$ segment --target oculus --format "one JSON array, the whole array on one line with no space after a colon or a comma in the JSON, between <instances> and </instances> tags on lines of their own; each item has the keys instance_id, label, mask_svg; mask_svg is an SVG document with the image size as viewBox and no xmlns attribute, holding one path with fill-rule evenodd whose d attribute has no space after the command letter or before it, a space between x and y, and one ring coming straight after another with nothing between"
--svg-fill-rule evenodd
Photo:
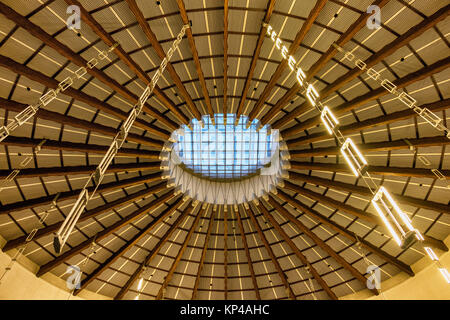
<instances>
[{"instance_id":1,"label":"oculus","mask_svg":"<svg viewBox=\"0 0 450 320\"><path fill-rule=\"evenodd\" d=\"M169 180L169 186L174 186L178 192L182 192L195 200L215 204L237 204L254 200L276 190L276 186L282 184L282 179L288 174L284 170L289 168L289 156L284 143L280 141L280 136L278 130L274 130L267 126L258 127L258 120L248 124L248 117L242 116L236 124L235 114L227 114L226 119L223 114L216 114L213 123L209 116L204 116L201 122L194 119L189 126L184 126L172 133L170 140L164 147L160 157L162 161L161 167L164 171L163 177Z\"/></svg>"}]
</instances>

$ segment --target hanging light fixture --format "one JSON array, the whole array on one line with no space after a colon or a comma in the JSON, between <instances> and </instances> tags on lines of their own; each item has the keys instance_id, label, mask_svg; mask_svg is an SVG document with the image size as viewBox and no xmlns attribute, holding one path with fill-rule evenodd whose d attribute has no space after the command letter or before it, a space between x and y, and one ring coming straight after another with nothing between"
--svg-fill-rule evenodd
<instances>
[{"instance_id":1,"label":"hanging light fixture","mask_svg":"<svg viewBox=\"0 0 450 320\"><path fill-rule=\"evenodd\" d=\"M409 247L417 240L423 240L423 238L419 232L413 227L409 218L400 208L386 189L382 185L376 193L372 200L372 204L395 240L402 249L405 249Z\"/></svg>"},{"instance_id":2,"label":"hanging light fixture","mask_svg":"<svg viewBox=\"0 0 450 320\"><path fill-rule=\"evenodd\" d=\"M327 130L330 134L333 134L334 129L335 129L339 126L339 122L338 120L333 114L327 106L325 106L322 111L321 114L321 119Z\"/></svg>"},{"instance_id":3,"label":"hanging light fixture","mask_svg":"<svg viewBox=\"0 0 450 320\"><path fill-rule=\"evenodd\" d=\"M344 157L349 165L352 171L357 178L360 174L363 175L367 170L368 164L364 157L350 138L348 138L344 143L341 148L341 153Z\"/></svg>"}]
</instances>

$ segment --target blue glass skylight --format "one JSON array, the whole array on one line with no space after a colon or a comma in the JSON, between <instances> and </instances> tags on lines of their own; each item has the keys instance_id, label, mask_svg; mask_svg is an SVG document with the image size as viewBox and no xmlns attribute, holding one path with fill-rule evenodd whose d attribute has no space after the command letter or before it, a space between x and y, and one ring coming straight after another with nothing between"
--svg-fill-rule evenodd
<instances>
[{"instance_id":1,"label":"blue glass skylight","mask_svg":"<svg viewBox=\"0 0 450 320\"><path fill-rule=\"evenodd\" d=\"M189 169L196 173L209 178L224 178L229 179L242 178L255 172L269 162L272 154L272 136L267 134L269 129L266 125L257 131L258 124L255 120L248 129L246 129L247 117L242 115L236 127L235 124L235 114L227 114L227 123L225 126L223 114L215 114L215 126L212 124L209 116L203 117L204 128L195 120L192 132L187 126L183 127L185 132L184 136L181 136L174 147L184 165Z\"/></svg>"}]
</instances>

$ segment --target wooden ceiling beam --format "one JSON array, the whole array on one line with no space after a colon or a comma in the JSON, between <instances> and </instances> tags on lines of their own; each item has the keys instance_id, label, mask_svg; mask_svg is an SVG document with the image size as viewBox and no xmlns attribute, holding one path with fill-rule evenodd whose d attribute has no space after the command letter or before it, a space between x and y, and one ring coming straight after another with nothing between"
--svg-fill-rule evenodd
<instances>
[{"instance_id":1,"label":"wooden ceiling beam","mask_svg":"<svg viewBox=\"0 0 450 320\"><path fill-rule=\"evenodd\" d=\"M18 63L10 58L0 55L0 66L52 89L58 88L58 81L28 67ZM128 117L127 113L83 92L70 87L65 90L63 94L81 102L88 104L92 107L112 115L118 119L125 121ZM164 140L168 139L170 137L170 133L156 126L147 123L147 122L140 119L135 119L135 126L147 131L152 134ZM41 108L38 110L38 115L44 111L51 112ZM0 106L4 106L4 102L0 102ZM55 111L51 113L58 115ZM59 117L63 116L61 113ZM22 111L23 109L17 111Z\"/></svg>"},{"instance_id":2,"label":"wooden ceiling beam","mask_svg":"<svg viewBox=\"0 0 450 320\"><path fill-rule=\"evenodd\" d=\"M210 220L209 222L207 231L204 243L197 273L193 289L191 300L196 300L197 298L198 289L202 270L203 270L204 262L205 262L206 254L209 244L210 237L211 235L215 212L214 210L211 210Z\"/></svg>"},{"instance_id":3,"label":"wooden ceiling beam","mask_svg":"<svg viewBox=\"0 0 450 320\"><path fill-rule=\"evenodd\" d=\"M398 90L418 81L425 79L430 76L445 70L450 66L450 57L447 57L432 64L407 75L394 81L393 84L397 86ZM390 93L383 87L379 87L348 102L346 102L332 109L335 116L341 115L362 106L371 101L379 98ZM320 116L315 116L299 124L286 129L281 132L282 136L286 138L321 123ZM273 124L273 128L277 128L286 123L288 117L284 117Z\"/></svg>"},{"instance_id":4,"label":"wooden ceiling beam","mask_svg":"<svg viewBox=\"0 0 450 320\"><path fill-rule=\"evenodd\" d=\"M176 257L167 274L164 278L164 281L159 290L156 297L156 300L160 300L164 298L164 291L170 282L177 267L182 257L195 230L196 230L202 214L206 214L207 211L200 208L200 210L198 211L193 223L189 229L188 233Z\"/></svg>"},{"instance_id":5,"label":"wooden ceiling beam","mask_svg":"<svg viewBox=\"0 0 450 320\"><path fill-rule=\"evenodd\" d=\"M261 296L259 290L253 265L246 236L242 221L240 210L236 213L236 214L244 247L251 276L257 300L261 300Z\"/></svg>"},{"instance_id":6,"label":"wooden ceiling beam","mask_svg":"<svg viewBox=\"0 0 450 320\"><path fill-rule=\"evenodd\" d=\"M149 223L140 231L120 248L120 249L115 252L101 264L80 283L80 288L75 290L73 294L76 295L82 290L86 288L90 283L105 271L127 251L137 244L141 239L145 236L167 217L173 213L183 202L181 198L179 198L174 204L170 205L162 212Z\"/></svg>"},{"instance_id":7,"label":"wooden ceiling beam","mask_svg":"<svg viewBox=\"0 0 450 320\"><path fill-rule=\"evenodd\" d=\"M59 113L40 108L36 113L36 117L42 119L85 130L89 132L97 132L110 137L115 137L118 131L117 129L110 127L69 116ZM140 134L128 133L127 140L140 144L146 145L155 148L161 149L163 145L162 141L139 135ZM0 107L8 111L19 112L23 111L28 105L9 100L0 97Z\"/></svg>"},{"instance_id":8,"label":"wooden ceiling beam","mask_svg":"<svg viewBox=\"0 0 450 320\"><path fill-rule=\"evenodd\" d=\"M314 6L311 10L307 18L304 22L296 35L295 39L289 47L287 55L294 55L307 34L313 25L314 22L324 7L328 0L317 0ZM274 73L272 75L269 82L265 87L249 115L249 122L252 122L259 114L266 100L268 100L270 94L278 80L282 74L286 70L287 64L287 59L282 59Z\"/></svg>"},{"instance_id":9,"label":"wooden ceiling beam","mask_svg":"<svg viewBox=\"0 0 450 320\"><path fill-rule=\"evenodd\" d=\"M191 50L194 62L199 79L204 99L206 104L207 110L211 118L212 124L214 124L214 111L212 107L203 72L201 66L196 47L194 38L192 32L191 27L185 30L187 35L189 46ZM177 2L181 17L184 25L190 25L190 24L183 0L177 0ZM192 111L195 117L200 121L202 116L193 103L193 109Z\"/></svg>"},{"instance_id":10,"label":"wooden ceiling beam","mask_svg":"<svg viewBox=\"0 0 450 320\"><path fill-rule=\"evenodd\" d=\"M351 184L345 183L317 177L311 176L289 171L289 179L296 181L301 181L316 185L319 185L337 190L352 193L356 193L361 195L368 196L372 197L372 194L368 188ZM417 207L444 213L446 214L450 214L450 206L445 204L428 201L415 198L407 196L402 196L397 194L393 194L393 196L398 202L415 207Z\"/></svg>"},{"instance_id":11,"label":"wooden ceiling beam","mask_svg":"<svg viewBox=\"0 0 450 320\"><path fill-rule=\"evenodd\" d=\"M291 190L315 201L319 201L323 205L328 205L331 207L354 216L370 223L378 225L388 231L385 227L384 222L377 216L365 211L348 205L328 197L287 181L284 181L284 188ZM443 242L427 235L423 235L424 239L424 243L434 248L442 250L443 246L442 247Z\"/></svg>"},{"instance_id":12,"label":"wooden ceiling beam","mask_svg":"<svg viewBox=\"0 0 450 320\"><path fill-rule=\"evenodd\" d=\"M391 55L399 49L405 46L413 40L434 26L439 22L444 20L450 13L450 3L448 5L438 10L432 15L413 27L390 43L386 45L368 58L368 59L364 61L366 64L366 68L371 68L384 59ZM340 88L347 83L363 73L364 71L357 67L356 67L351 70L334 81L323 90L320 93L321 98L326 97Z\"/></svg>"},{"instance_id":13,"label":"wooden ceiling beam","mask_svg":"<svg viewBox=\"0 0 450 320\"><path fill-rule=\"evenodd\" d=\"M228 238L228 210L226 204L224 207L223 205L224 215L224 296L225 300L228 300L228 246L227 242ZM233 210L232 208L231 206L231 210Z\"/></svg>"},{"instance_id":14,"label":"wooden ceiling beam","mask_svg":"<svg viewBox=\"0 0 450 320\"><path fill-rule=\"evenodd\" d=\"M361 132L367 129L374 128L378 126L385 125L415 117L416 118L420 116L416 112L410 109L394 112L390 114L372 118L347 125L339 127L340 132L345 135L357 132ZM311 134L307 136L286 141L288 148L292 148L301 145L309 144L310 143L330 139L332 139L328 133L327 131ZM426 108L433 112L439 112L448 109L450 105L450 99L445 99L435 102L421 105L420 108Z\"/></svg>"},{"instance_id":15,"label":"wooden ceiling beam","mask_svg":"<svg viewBox=\"0 0 450 320\"><path fill-rule=\"evenodd\" d=\"M395 141L377 142L361 144L356 144L358 148L363 154L367 153L384 151L403 150L411 148L404 140L393 140ZM329 155L336 155L340 154L340 147L318 147L313 149L291 150L289 152L292 159L315 157ZM417 148L421 147L442 146L450 144L450 140L443 136L439 136L435 137L428 137L416 139L407 139L413 146Z\"/></svg>"},{"instance_id":16,"label":"wooden ceiling beam","mask_svg":"<svg viewBox=\"0 0 450 320\"><path fill-rule=\"evenodd\" d=\"M113 300L118 300L123 298L126 293L151 261L158 253L162 246L166 243L168 239L172 234L178 227L183 220L191 213L193 209L192 205L188 204L181 214L179 216L164 235L160 239L158 242L131 276L126 283L115 296Z\"/></svg>"},{"instance_id":17,"label":"wooden ceiling beam","mask_svg":"<svg viewBox=\"0 0 450 320\"><path fill-rule=\"evenodd\" d=\"M89 174L93 172L97 167L96 165L92 165L88 166L75 166L53 167L32 168L28 169L21 169L19 174L16 179L24 178L39 177L62 176L72 175ZM133 163L113 164L108 167L107 172L111 173L122 172L131 172L149 170L155 170L159 171L161 163L157 162L146 162L144 163ZM11 172L11 170L0 170L0 179L6 178Z\"/></svg>"},{"instance_id":18,"label":"wooden ceiling beam","mask_svg":"<svg viewBox=\"0 0 450 320\"><path fill-rule=\"evenodd\" d=\"M228 88L228 14L229 10L228 6L229 0L224 0L224 34L223 57L223 104L224 122L225 126L227 122L228 102L227 96Z\"/></svg>"},{"instance_id":19,"label":"wooden ceiling beam","mask_svg":"<svg viewBox=\"0 0 450 320\"><path fill-rule=\"evenodd\" d=\"M91 237L68 250L62 253L54 259L40 267L36 275L38 277L39 277L50 271L65 261L73 257L89 247L93 242L97 243L104 239L118 230L131 223L142 216L150 213L154 210L174 197L173 190L171 190L158 198L136 210L132 213Z\"/></svg>"},{"instance_id":20,"label":"wooden ceiling beam","mask_svg":"<svg viewBox=\"0 0 450 320\"><path fill-rule=\"evenodd\" d=\"M392 167L374 166L368 165L368 171L372 174L377 174L387 176L412 177L426 178L437 179L437 177L432 173L430 169L420 168ZM324 163L319 163L290 161L291 169L296 170L312 170L332 172L352 172L348 165L344 164ZM445 176L450 176L450 170L440 170ZM1 172L0 175L1 178Z\"/></svg>"},{"instance_id":21,"label":"wooden ceiling beam","mask_svg":"<svg viewBox=\"0 0 450 320\"><path fill-rule=\"evenodd\" d=\"M264 39L265 39L267 27L263 24L268 24L272 15L274 8L276 0L269 0L262 23L260 31L250 65L246 80L245 81L239 104L236 113L236 124L244 111L244 106L247 96L250 85L260 52Z\"/></svg>"},{"instance_id":22,"label":"wooden ceiling beam","mask_svg":"<svg viewBox=\"0 0 450 320\"><path fill-rule=\"evenodd\" d=\"M0 13L10 20L29 32L33 36L42 41L46 45L50 47L67 59L80 67L86 67L87 61L68 47L46 32L41 28L33 23L28 19L15 11L6 5L0 2ZM95 67L93 68L87 68L87 72L102 82L134 104L138 102L138 97L126 88L100 70ZM166 125L173 130L178 129L178 124L168 118L156 109L152 107L147 103L144 107L144 109L148 114Z\"/></svg>"},{"instance_id":23,"label":"wooden ceiling beam","mask_svg":"<svg viewBox=\"0 0 450 320\"><path fill-rule=\"evenodd\" d=\"M279 189L277 195L278 198L289 203L293 207L303 212L304 212L324 225L337 232L348 239L353 243L355 243L359 240L362 246L363 247L388 262L405 272L410 276L414 276L414 273L410 267L404 263L363 239L357 238L356 234L342 227L335 222L330 220L326 217L314 210L306 206L302 203L296 199L292 197L283 191Z\"/></svg>"},{"instance_id":24,"label":"wooden ceiling beam","mask_svg":"<svg viewBox=\"0 0 450 320\"><path fill-rule=\"evenodd\" d=\"M127 4L134 15L144 33L157 54L162 61L166 56L163 48L159 42L156 36L151 29L149 24L142 13L137 4L135 0L127 0ZM196 108L192 99L181 80L171 62L168 62L166 68L175 84L178 89L185 100L188 107L192 113L192 107ZM181 111L177 109L177 116L184 124L189 125L189 118L184 115ZM161 89L158 87L159 91Z\"/></svg>"},{"instance_id":25,"label":"wooden ceiling beam","mask_svg":"<svg viewBox=\"0 0 450 320\"><path fill-rule=\"evenodd\" d=\"M295 300L296 298L294 293L287 279L286 275L282 269L280 264L264 234L253 212L254 209L252 205L249 206L252 208L246 209L246 211L252 222L268 253L278 273L285 288L288 292L288 298Z\"/></svg>"},{"instance_id":26,"label":"wooden ceiling beam","mask_svg":"<svg viewBox=\"0 0 450 320\"><path fill-rule=\"evenodd\" d=\"M78 221L80 222L107 212L114 209L118 208L136 201L148 196L166 189L167 187L166 182L162 182L162 183L129 195L107 203L105 204L83 212L80 217ZM43 237L51 234L55 232L59 229L63 222L61 221L56 223L52 224L38 230L34 235L33 240L37 240ZM5 252L12 249L16 248L26 243L28 235L26 235L13 239L7 241L5 245L2 249Z\"/></svg>"},{"instance_id":27,"label":"wooden ceiling beam","mask_svg":"<svg viewBox=\"0 0 450 320\"><path fill-rule=\"evenodd\" d=\"M261 202L258 206L260 210L266 218L274 227L291 249L297 257L309 270L309 271L317 282L324 290L332 300L338 300L337 296L323 279L317 271L309 262L307 259L301 252L291 239L277 222L272 215ZM285 213L280 212L278 207L272 205L283 217ZM268 203L272 204L272 198L270 198ZM279 207L285 209L280 206Z\"/></svg>"},{"instance_id":28,"label":"wooden ceiling beam","mask_svg":"<svg viewBox=\"0 0 450 320\"><path fill-rule=\"evenodd\" d=\"M286 106L301 89L301 87L296 81L292 88L287 91L283 97L278 100L278 101L260 121L264 124L269 123L284 106ZM365 26L367 21L372 14L373 13L363 12L360 16L339 38L336 42L339 46L342 46L353 38L354 35ZM330 45L329 49L323 54L320 57L310 68L306 74L306 80L309 81L335 56L338 51L334 46ZM372 3L381 8L390 1L388 0L377 0ZM297 106L294 110L298 110Z\"/></svg>"},{"instance_id":29,"label":"wooden ceiling beam","mask_svg":"<svg viewBox=\"0 0 450 320\"><path fill-rule=\"evenodd\" d=\"M78 0L65 0L68 5L77 5L80 9L82 20L93 30L106 45L110 47L116 43L114 39L93 17L81 4ZM122 62L123 62L148 86L151 82L151 78L143 70L123 49L120 44L113 50ZM152 93L183 123L187 124L186 121L186 116L177 108L176 108L174 103L163 91L160 87L156 84ZM154 107L152 111L157 111Z\"/></svg>"},{"instance_id":30,"label":"wooden ceiling beam","mask_svg":"<svg viewBox=\"0 0 450 320\"><path fill-rule=\"evenodd\" d=\"M111 190L115 190L126 187L131 186L158 181L162 179L162 172L157 172L159 173L155 173L122 180L115 182L106 183L99 186L97 190L97 194L107 191ZM24 201L20 201L7 204L0 206L0 215L8 214L8 213L21 211L27 209L34 208L46 205L52 202L56 195L56 193L51 195L37 198L28 199ZM81 189L74 189L76 190L66 191L60 192L58 202L64 201L78 197ZM88 187L89 192L93 191L94 187Z\"/></svg>"},{"instance_id":31,"label":"wooden ceiling beam","mask_svg":"<svg viewBox=\"0 0 450 320\"><path fill-rule=\"evenodd\" d=\"M360 281L363 286L366 286L367 279L354 267L337 253L324 241L319 237L299 220L297 219L278 203L274 198L270 196L269 199L269 203L286 219L292 223L302 232L307 236L312 239L315 243L331 257L334 259L355 278ZM374 288L369 290L375 295L379 295L378 289ZM272 217L273 221L275 219Z\"/></svg>"},{"instance_id":32,"label":"wooden ceiling beam","mask_svg":"<svg viewBox=\"0 0 450 320\"><path fill-rule=\"evenodd\" d=\"M79 152L85 154L87 153L92 154L105 154L109 147L100 145L68 142L61 142L47 139L41 148L48 150L55 150L69 152ZM124 156L155 160L159 160L160 151L143 150L128 148L122 148L118 150L117 156ZM35 148L43 139L35 139L11 136L8 136L5 140L1 141L0 145L11 147L16 147Z\"/></svg>"}]
</instances>

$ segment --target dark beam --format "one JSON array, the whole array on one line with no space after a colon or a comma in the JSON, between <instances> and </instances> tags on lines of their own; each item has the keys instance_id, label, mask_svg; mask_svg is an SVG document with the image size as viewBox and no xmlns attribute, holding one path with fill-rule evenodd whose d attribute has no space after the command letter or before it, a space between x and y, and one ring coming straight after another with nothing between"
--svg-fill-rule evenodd
<instances>
[{"instance_id":1,"label":"dark beam","mask_svg":"<svg viewBox=\"0 0 450 320\"><path fill-rule=\"evenodd\" d=\"M127 205L144 197L148 196L166 189L166 181L154 186L129 195L107 203L105 204L86 211L82 213L78 221L80 222L107 212L114 209ZM63 222L61 221L56 223L52 224L38 230L33 238L34 241L51 234L55 232L59 229ZM26 243L28 235L25 235L20 237L7 241L5 245L2 249L5 252L12 249L16 248Z\"/></svg>"},{"instance_id":2,"label":"dark beam","mask_svg":"<svg viewBox=\"0 0 450 320\"><path fill-rule=\"evenodd\" d=\"M228 10L229 12L228 4L228 0L224 0L224 39L223 52L224 50L223 57L223 104L224 124L226 125L227 114L228 110L228 104L227 106L228 101L227 97L228 87Z\"/></svg>"},{"instance_id":3,"label":"dark beam","mask_svg":"<svg viewBox=\"0 0 450 320\"><path fill-rule=\"evenodd\" d=\"M288 298L295 300L295 296L289 283L286 275L282 269L280 264L279 264L278 260L270 246L270 245L265 236L252 210L256 210L253 207L252 208L246 209L247 213L251 220L266 249L266 250L271 258L272 262L274 265L285 287L288 292Z\"/></svg>"},{"instance_id":4,"label":"dark beam","mask_svg":"<svg viewBox=\"0 0 450 320\"><path fill-rule=\"evenodd\" d=\"M0 2L0 13L10 20L29 32L33 36L39 39L45 44L53 49L70 61L80 67L86 67L87 61L77 54L67 46L62 43L26 18L15 11L6 5ZM93 69L86 68L88 73L96 78L127 99L134 104L138 102L138 97L126 88L100 70L95 67ZM170 127L172 130L177 129L178 124L169 119L157 110L148 104L146 104L143 109L151 116Z\"/></svg>"},{"instance_id":5,"label":"dark beam","mask_svg":"<svg viewBox=\"0 0 450 320\"><path fill-rule=\"evenodd\" d=\"M159 57L162 61L166 56L166 55L163 49L156 36L151 29L147 21L143 15L137 4L135 0L127 0L128 5L130 9L136 18L141 28L144 33ZM187 103L188 107L192 108L194 105L193 101L175 70L171 62L168 62L166 68L174 82L177 87ZM178 109L174 107L172 110L175 114L184 124L189 125L189 119Z\"/></svg>"},{"instance_id":6,"label":"dark beam","mask_svg":"<svg viewBox=\"0 0 450 320\"><path fill-rule=\"evenodd\" d=\"M247 240L246 237L245 232L240 214L241 214L239 209L237 213L236 212L237 219L239 226L246 255L248 264L256 296L257 300L261 300L261 296L259 291L257 282L253 266L253 264L250 253Z\"/></svg>"},{"instance_id":7,"label":"dark beam","mask_svg":"<svg viewBox=\"0 0 450 320\"><path fill-rule=\"evenodd\" d=\"M114 298L114 300L118 300L123 298L123 297L146 267L150 262L158 253L162 246L166 243L168 239L172 234L178 227L182 220L183 220L192 212L193 208L189 203L186 207L169 229L158 242L144 260L138 267L133 274L126 283L117 294Z\"/></svg>"},{"instance_id":8,"label":"dark beam","mask_svg":"<svg viewBox=\"0 0 450 320\"><path fill-rule=\"evenodd\" d=\"M192 236L198 225L200 218L202 214L206 214L207 211L200 208L196 215L195 219L193 223L189 229L188 233L173 263L164 279L164 281L157 294L156 300L162 300L163 296L164 289L168 286L179 263L185 251Z\"/></svg>"},{"instance_id":9,"label":"dark beam","mask_svg":"<svg viewBox=\"0 0 450 320\"><path fill-rule=\"evenodd\" d=\"M161 213L156 217L145 227L140 231L131 239L115 252L82 281L79 289L76 289L73 294L76 295L82 290L84 289L95 279L103 272L107 270L111 265L127 251L135 245L145 236L150 232L160 223L167 217L173 213L183 202L182 199L179 198L174 204L170 205Z\"/></svg>"},{"instance_id":10,"label":"dark beam","mask_svg":"<svg viewBox=\"0 0 450 320\"><path fill-rule=\"evenodd\" d=\"M424 79L432 75L445 70L450 66L450 57L446 57L428 66L411 73L392 82L399 89L403 88L416 82ZM338 116L348 112L364 105L370 101L377 99L389 93L385 88L379 87L350 101L333 108L333 112L335 116ZM281 133L284 138L291 136L304 130L313 127L321 122L320 116L315 116L299 124L282 131ZM284 117L273 124L273 127L279 128L282 121L284 125L286 117Z\"/></svg>"},{"instance_id":11,"label":"dark beam","mask_svg":"<svg viewBox=\"0 0 450 320\"><path fill-rule=\"evenodd\" d=\"M284 188L289 189L301 195L309 198L313 200L318 201L322 204L326 204L341 211L349 214L366 221L380 226L385 228L385 225L379 217L360 209L350 206L339 201L333 199L299 186L288 181L284 181ZM435 248L442 250L443 246L443 242L427 235L423 235L424 239L424 243Z\"/></svg>"},{"instance_id":12,"label":"dark beam","mask_svg":"<svg viewBox=\"0 0 450 320\"><path fill-rule=\"evenodd\" d=\"M343 258L330 247L330 246L290 213L276 201L270 195L269 201L270 205L274 207L283 217L292 223L302 232L307 236L313 240L316 244L330 256L333 258L353 276L362 283L363 286L366 286L367 279L354 267ZM374 288L370 290L373 294L377 295L379 294L378 289Z\"/></svg>"},{"instance_id":13,"label":"dark beam","mask_svg":"<svg viewBox=\"0 0 450 320\"><path fill-rule=\"evenodd\" d=\"M84 241L61 254L51 261L41 266L36 275L38 277L39 277L48 272L62 263L80 253L91 245L93 241L98 242L107 237L128 224L145 215L150 213L157 208L168 201L173 197L173 191L171 190L157 199L142 207L110 226Z\"/></svg>"},{"instance_id":14,"label":"dark beam","mask_svg":"<svg viewBox=\"0 0 450 320\"><path fill-rule=\"evenodd\" d=\"M345 192L356 193L366 196L372 197L372 194L368 188L351 184L345 183L317 177L314 176L310 176L290 171L289 174L289 179L296 181L302 181L316 185L320 185ZM408 205L413 206L444 213L446 214L450 214L450 206L440 203L418 199L412 197L393 194L392 196L399 202Z\"/></svg>"},{"instance_id":15,"label":"dark beam","mask_svg":"<svg viewBox=\"0 0 450 320\"><path fill-rule=\"evenodd\" d=\"M264 124L269 122L282 108L288 104L297 93L301 90L301 86L296 81L294 86L281 98L278 101L269 111L264 117L264 121L260 121ZM373 14L371 13L364 12L339 38L336 42L339 46L342 46L353 38L354 35L366 25L367 19ZM338 51L334 46L330 45L329 49L323 54L320 57L311 67L306 74L306 80L308 81L314 77L332 58ZM390 0L376 0L373 4L381 8ZM291 117L291 115L289 114L284 117ZM293 112L299 108L297 107Z\"/></svg>"},{"instance_id":16,"label":"dark beam","mask_svg":"<svg viewBox=\"0 0 450 320\"><path fill-rule=\"evenodd\" d=\"M363 153L367 153L385 151L402 150L409 149L410 146L403 140L393 140L395 141L378 142L361 144L357 144L358 149ZM340 148L336 147L317 147L313 149L291 150L289 152L291 158L295 159L313 157L323 156L328 155L336 155L340 154ZM420 147L441 146L450 144L450 140L443 136L439 136L435 137L430 137L415 139L407 139L416 148Z\"/></svg>"},{"instance_id":17,"label":"dark beam","mask_svg":"<svg viewBox=\"0 0 450 320\"><path fill-rule=\"evenodd\" d=\"M186 29L186 33L194 61L195 66L199 79L204 99L206 104L207 110L211 118L212 123L214 124L214 112L211 103L204 76L199 59L198 54L192 32L191 28ZM183 0L177 0L177 2L182 20L184 25L188 25L190 24L185 7ZM193 105L191 110L196 118L200 121L201 119L201 115L197 108Z\"/></svg>"},{"instance_id":18,"label":"dark beam","mask_svg":"<svg viewBox=\"0 0 450 320\"><path fill-rule=\"evenodd\" d=\"M7 57L0 55L0 66L52 89L58 88L58 81L41 73L19 63ZM83 92L70 87L65 90L63 94L81 102L88 104L92 107L112 115L121 120L126 120L129 115L125 112ZM156 126L148 124L147 122L137 118L134 123L135 126L147 131L162 139L167 139L170 135L169 133ZM44 116L42 111L50 112L41 108L38 112L38 115ZM62 114L59 114L55 112L50 113L57 115L57 118L64 119ZM4 102L7 99L2 99L0 106L7 108ZM23 107L14 111L19 112L23 110ZM69 123L72 121L65 120Z\"/></svg>"},{"instance_id":19,"label":"dark beam","mask_svg":"<svg viewBox=\"0 0 450 320\"><path fill-rule=\"evenodd\" d=\"M287 55L294 55L315 21L327 2L327 0L317 0L315 5L310 12L307 18L296 35L296 36L293 42L289 47ZM268 100L270 94L275 85L282 74L285 71L288 64L286 59L282 59L281 63L280 63L275 71L272 75L269 82L265 87L249 115L249 121L251 122L257 117L263 106L265 101Z\"/></svg>"},{"instance_id":20,"label":"dark beam","mask_svg":"<svg viewBox=\"0 0 450 320\"><path fill-rule=\"evenodd\" d=\"M267 27L264 27L264 24L268 24L270 20L275 4L276 0L269 0L262 23L260 31L249 69L240 100L236 113L236 124L238 121L239 117L243 114L244 110L244 105L247 98L247 95L256 65L260 52L266 33Z\"/></svg>"},{"instance_id":21,"label":"dark beam","mask_svg":"<svg viewBox=\"0 0 450 320\"><path fill-rule=\"evenodd\" d=\"M161 174L159 171L158 173L146 175L114 182L106 183L99 186L96 193L100 193L111 190L115 190L127 187L161 180ZM0 206L0 215L6 214L23 210L31 208L34 208L48 204L52 202L56 194L51 195L42 197L29 199L22 201L7 204ZM76 190L60 192L60 197L59 195L58 202L59 202L71 199L78 197L81 189L76 189ZM87 191L91 192L94 190L94 187L89 187Z\"/></svg>"},{"instance_id":22,"label":"dark beam","mask_svg":"<svg viewBox=\"0 0 450 320\"><path fill-rule=\"evenodd\" d=\"M227 204L222 207L224 211L224 292L225 290L224 295L225 300L228 300L228 250L228 246L227 242L228 238L228 215Z\"/></svg>"},{"instance_id":23,"label":"dark beam","mask_svg":"<svg viewBox=\"0 0 450 320\"><path fill-rule=\"evenodd\" d=\"M307 214L320 222L324 225L337 232L348 239L353 243L360 241L361 245L366 249L380 257L386 261L390 263L411 276L414 276L414 273L410 267L396 258L388 254L377 247L371 244L363 239L357 238L356 234L342 227L316 211L306 206L302 203L281 190L278 190L277 197L287 202L292 206L297 209Z\"/></svg>"},{"instance_id":24,"label":"dark beam","mask_svg":"<svg viewBox=\"0 0 450 320\"><path fill-rule=\"evenodd\" d=\"M79 152L84 154L88 153L101 154L105 154L109 147L100 145L68 142L62 142L51 140L47 140L42 147L42 149L63 151L70 152ZM0 145L12 147L18 147L35 148L43 139L35 139L11 136L8 136L5 140L1 141ZM158 160L159 158L160 151L143 150L127 148L120 148L117 154L119 156L125 156L148 159Z\"/></svg>"},{"instance_id":25,"label":"dark beam","mask_svg":"<svg viewBox=\"0 0 450 320\"><path fill-rule=\"evenodd\" d=\"M206 253L208 248L210 238L212 230L212 227L214 219L214 210L211 210L211 214L210 217L207 231L201 257L200 260L194 285L191 300L196 300L197 298L197 293L202 270L203 270L204 262L206 257Z\"/></svg>"},{"instance_id":26,"label":"dark beam","mask_svg":"<svg viewBox=\"0 0 450 320\"><path fill-rule=\"evenodd\" d=\"M295 244L273 217L262 203L258 205L258 206L263 214L270 222L295 254L303 264L309 268L309 270L317 282L324 290L332 300L338 300L337 296L334 293L328 285L322 278L315 268L311 265L307 259L301 252ZM277 211L279 209L274 207Z\"/></svg>"},{"instance_id":27,"label":"dark beam","mask_svg":"<svg viewBox=\"0 0 450 320\"><path fill-rule=\"evenodd\" d=\"M115 137L118 131L117 129L110 127L69 116L64 115L59 113L50 111L41 108L36 112L36 117L50 121L85 130L89 132L92 131L100 133L111 137ZM150 146L154 148L162 148L163 142L158 140L132 133L129 133L127 139L128 140L136 143ZM28 105L9 100L0 97L0 107L10 111L19 112L23 111Z\"/></svg>"},{"instance_id":28,"label":"dark beam","mask_svg":"<svg viewBox=\"0 0 450 320\"><path fill-rule=\"evenodd\" d=\"M346 135L352 133L364 131L362 130L373 128L378 126L385 125L415 117L416 118L420 116L414 111L410 109L394 112L390 114L372 118L362 121L339 127L342 134ZM328 133L329 132L323 132L315 133L302 137L286 141L288 147L290 148L328 139L332 139ZM426 108L433 112L439 112L448 109L450 105L450 98L432 103L424 104L419 107Z\"/></svg>"},{"instance_id":29,"label":"dark beam","mask_svg":"<svg viewBox=\"0 0 450 320\"><path fill-rule=\"evenodd\" d=\"M437 179L437 177L432 173L430 169L420 168L392 167L372 166L368 166L368 170L370 173L388 176L413 177L426 178ZM302 162L290 161L291 169L296 170L312 170L332 172L352 172L348 165L343 164ZM444 176L450 176L450 170L441 170L440 172L444 174Z\"/></svg>"}]
</instances>

